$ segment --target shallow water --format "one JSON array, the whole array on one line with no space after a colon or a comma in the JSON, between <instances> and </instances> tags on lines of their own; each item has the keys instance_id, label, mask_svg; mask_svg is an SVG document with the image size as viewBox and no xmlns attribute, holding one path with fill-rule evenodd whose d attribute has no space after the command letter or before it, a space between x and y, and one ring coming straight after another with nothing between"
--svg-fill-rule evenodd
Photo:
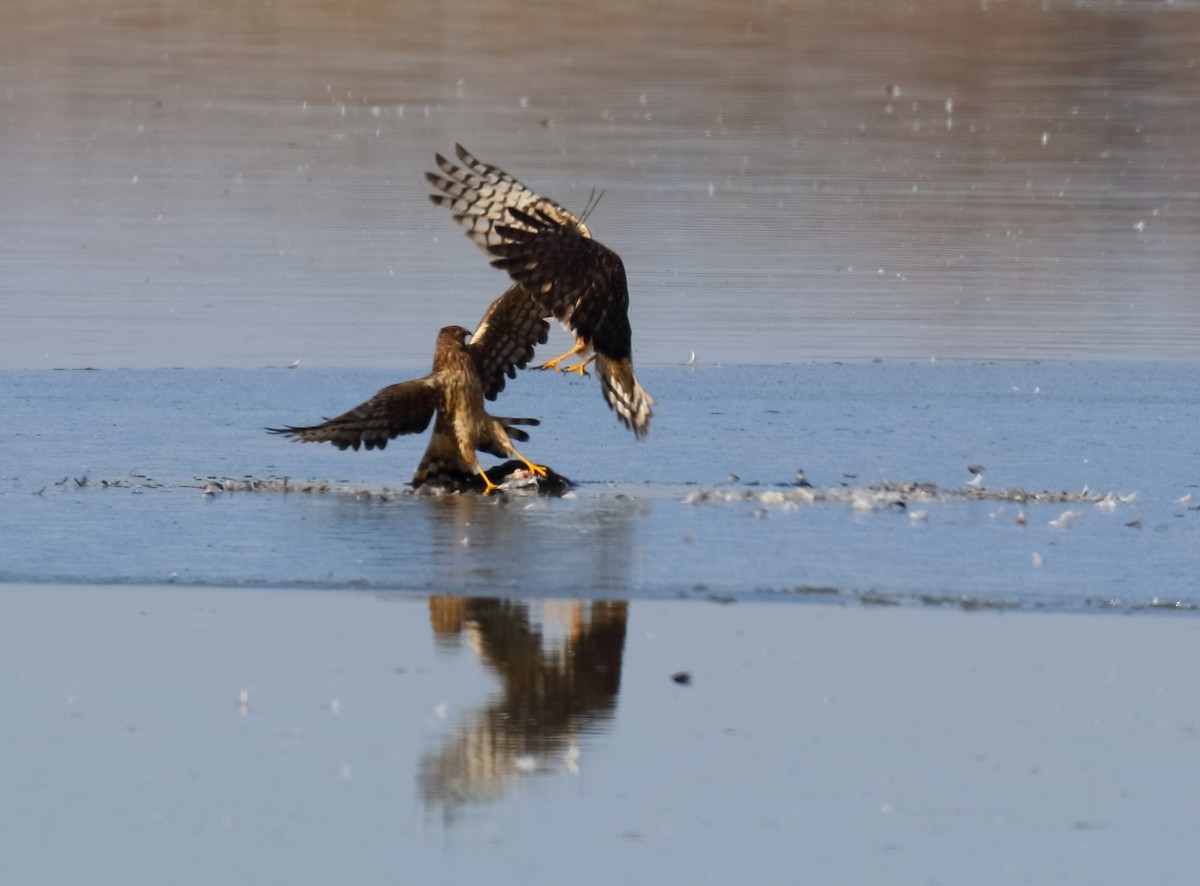
<instances>
[{"instance_id":1,"label":"shallow water","mask_svg":"<svg viewBox=\"0 0 1200 886\"><path fill-rule=\"evenodd\" d=\"M425 446L423 437L398 438L383 452L347 452L268 436L262 429L340 413L400 376L373 371L239 370L7 372L0 375L10 433L0 441L0 581L227 584L386 589L513 596L744 597L781 595L826 602L853 599L1069 610L1200 604L1193 577L1200 566L1197 407L1193 363L877 363L646 370L644 381L661 405L649 440L638 444L604 406L596 381L525 372L505 390L505 411L544 419L524 449L579 484L567 499L400 495ZM867 488L888 481L934 483L940 494L897 505ZM288 477L289 488L326 492L223 492L209 478L238 481ZM797 469L833 501L793 502ZM1046 504L1013 502L1011 489L1072 494ZM983 465L984 500L971 500L969 465Z\"/></svg>"},{"instance_id":2,"label":"shallow water","mask_svg":"<svg viewBox=\"0 0 1200 886\"><path fill-rule=\"evenodd\" d=\"M754 882L1119 884L1185 882L1195 863L1196 723L1192 678L1198 666L1197 620L918 611L875 607L737 605L652 601L585 603L182 587L63 587L0 585L0 670L6 716L0 719L0 822L9 845L31 850L0 853L0 878L9 883L242 884L545 882L568 875L572 883ZM67 836L72 851L47 851Z\"/></svg>"},{"instance_id":3,"label":"shallow water","mask_svg":"<svg viewBox=\"0 0 1200 886\"><path fill-rule=\"evenodd\" d=\"M947 0L895 6L820 2L607 3L603 6L526 4L497 13L486 0L449 4L341 4L296 0L271 5L50 1L8 15L0 39L0 267L0 367L329 365L378 367L424 363L439 326L472 323L505 282L427 199L422 172L458 141L578 211L594 187L606 190L592 229L626 258L632 288L636 354L645 363L784 362L817 357L1197 357L1200 223L1200 75L1195 62L1196 4L1188 2L963 3Z\"/></svg>"}]
</instances>

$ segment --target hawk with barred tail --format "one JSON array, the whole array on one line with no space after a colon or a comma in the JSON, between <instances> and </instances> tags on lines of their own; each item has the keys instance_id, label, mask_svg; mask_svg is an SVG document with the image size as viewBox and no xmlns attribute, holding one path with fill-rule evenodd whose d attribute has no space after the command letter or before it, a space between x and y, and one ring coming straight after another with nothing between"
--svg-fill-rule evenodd
<instances>
[{"instance_id":1,"label":"hawk with barred tail","mask_svg":"<svg viewBox=\"0 0 1200 886\"><path fill-rule=\"evenodd\" d=\"M341 449L382 449L396 436L423 432L436 414L432 437L412 480L414 488L445 475L456 480L468 480L477 472L483 482L485 494L497 488L481 467L474 451L519 459L534 475L546 476L546 467L529 462L513 445L512 440L528 441L528 434L516 426L540 424L535 418L497 418L485 412L484 399L494 400L510 378L532 358L535 345L546 342L549 326L525 291L516 284L491 304L474 333L460 326L447 326L439 332L431 373L420 378L394 384L379 390L372 398L344 414L312 426L294 426L267 429L303 442L329 442Z\"/></svg>"},{"instance_id":2,"label":"hawk with barred tail","mask_svg":"<svg viewBox=\"0 0 1200 886\"><path fill-rule=\"evenodd\" d=\"M537 368L584 373L594 360L604 397L621 422L639 438L648 434L655 401L638 383L632 365L632 334L628 316L629 297L624 265L617 254L592 238L585 222L557 203L534 192L500 168L483 163L457 144L458 165L438 154L435 161L442 173L426 173L427 180L443 193L430 195L435 204L449 209L468 236L491 256L493 266L506 271L542 312L541 316L553 316L575 335L575 348ZM583 361L567 370L560 369L559 362L575 355Z\"/></svg>"}]
</instances>

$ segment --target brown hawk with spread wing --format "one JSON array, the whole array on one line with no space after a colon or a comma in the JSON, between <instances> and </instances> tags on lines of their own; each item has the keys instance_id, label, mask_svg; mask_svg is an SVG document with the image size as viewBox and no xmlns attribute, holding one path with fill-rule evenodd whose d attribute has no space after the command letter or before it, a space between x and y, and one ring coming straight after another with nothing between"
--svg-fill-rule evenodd
<instances>
[{"instance_id":1,"label":"brown hawk with spread wing","mask_svg":"<svg viewBox=\"0 0 1200 886\"><path fill-rule=\"evenodd\" d=\"M519 459L535 475L546 476L546 467L532 463L513 446L512 440L526 441L529 435L516 425L539 425L538 419L493 417L484 410L484 399L494 400L509 379L532 358L535 345L546 342L550 326L520 285L514 285L491 304L474 333L460 326L447 326L439 332L431 371L427 376L386 386L365 402L342 415L313 426L273 428L267 430L305 442L329 442L341 449L384 449L389 441L399 435L421 433L437 415L432 437L412 480L414 488L440 476L469 479L475 471L483 479L485 494L497 488L481 467L474 451Z\"/></svg>"},{"instance_id":2,"label":"brown hawk with spread wing","mask_svg":"<svg viewBox=\"0 0 1200 886\"><path fill-rule=\"evenodd\" d=\"M471 239L492 257L492 265L505 271L525 290L544 316L553 316L575 335L575 348L537 368L584 373L594 359L605 400L638 439L648 434L654 400L638 383L632 365L631 329L628 316L629 297L624 265L617 254L592 238L584 221L553 201L530 190L511 175L472 156L460 145L455 145L461 167L438 154L435 161L443 174L427 173L426 178L443 193L430 195L434 204L448 208ZM557 365L570 356L579 356L583 362L564 370Z\"/></svg>"}]
</instances>

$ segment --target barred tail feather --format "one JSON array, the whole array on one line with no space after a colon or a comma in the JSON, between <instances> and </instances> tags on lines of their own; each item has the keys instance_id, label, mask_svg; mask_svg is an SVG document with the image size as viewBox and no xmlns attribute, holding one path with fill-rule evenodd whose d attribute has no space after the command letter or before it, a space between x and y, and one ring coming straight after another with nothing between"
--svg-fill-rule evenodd
<instances>
[{"instance_id":1,"label":"barred tail feather","mask_svg":"<svg viewBox=\"0 0 1200 886\"><path fill-rule=\"evenodd\" d=\"M509 417L493 417L507 427L515 425L524 426L540 426L540 420L535 418Z\"/></svg>"},{"instance_id":2,"label":"barred tail feather","mask_svg":"<svg viewBox=\"0 0 1200 886\"><path fill-rule=\"evenodd\" d=\"M528 433L517 426L540 426L540 420L531 418L495 417L495 421L499 422L507 433L510 439L520 442L527 442L530 438ZM501 454L506 456L510 454L505 452Z\"/></svg>"},{"instance_id":3,"label":"barred tail feather","mask_svg":"<svg viewBox=\"0 0 1200 886\"><path fill-rule=\"evenodd\" d=\"M635 436L640 439L648 434L655 401L641 386L634 375L632 362L628 359L611 360L596 354L596 367L605 400L616 413L621 423L634 432Z\"/></svg>"}]
</instances>

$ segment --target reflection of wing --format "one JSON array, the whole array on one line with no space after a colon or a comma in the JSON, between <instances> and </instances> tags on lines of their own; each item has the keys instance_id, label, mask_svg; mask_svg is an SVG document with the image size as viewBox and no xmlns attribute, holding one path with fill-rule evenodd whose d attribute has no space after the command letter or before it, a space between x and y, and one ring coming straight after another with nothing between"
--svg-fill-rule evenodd
<instances>
[{"instance_id":1,"label":"reflection of wing","mask_svg":"<svg viewBox=\"0 0 1200 886\"><path fill-rule=\"evenodd\" d=\"M575 603L566 614L565 639L546 640L550 606L543 607L544 617L535 620L527 605L506 599L431 597L430 614L438 644L454 643L465 633L483 665L498 676L502 690L489 698L487 706L467 711L440 749L421 759L419 782L423 802L452 820L470 804L496 801L515 783L520 759L564 760L570 769L579 735L592 735L610 727L620 692L628 616L627 602ZM538 533L522 534L513 519L493 520L479 509L472 514L469 530L473 541L481 536L491 544L487 551L508 551L508 546L536 543ZM487 561L492 571L510 561L520 562L513 574L525 577L528 558L507 558L491 555ZM434 544L435 569L443 547L456 556L461 531L449 544ZM446 500L461 518L466 499ZM506 535L490 537L487 530L500 527ZM454 577L461 575L461 562L451 567Z\"/></svg>"},{"instance_id":2,"label":"reflection of wing","mask_svg":"<svg viewBox=\"0 0 1200 886\"><path fill-rule=\"evenodd\" d=\"M533 356L535 345L547 342L549 325L543 317L547 313L520 284L512 286L491 304L472 336L467 349L476 367L485 396L493 401L505 386L505 377L514 378L517 369L524 368Z\"/></svg>"},{"instance_id":3,"label":"reflection of wing","mask_svg":"<svg viewBox=\"0 0 1200 886\"><path fill-rule=\"evenodd\" d=\"M369 400L342 415L314 426L267 429L273 433L282 434L304 442L329 442L341 449L384 449L388 441L396 436L421 432L428 426L440 400L440 387L433 375L392 385L382 389Z\"/></svg>"},{"instance_id":4,"label":"reflection of wing","mask_svg":"<svg viewBox=\"0 0 1200 886\"><path fill-rule=\"evenodd\" d=\"M551 218L580 228L584 235L588 236L587 230L580 220L559 204L530 190L512 176L500 169L480 161L459 144L456 148L456 153L463 166L458 166L437 153L435 162L445 175L426 173L427 180L444 193L429 196L434 204L448 208L473 241L483 249L503 242L503 238L494 231L497 224L516 224L509 210L516 209L531 213L540 210Z\"/></svg>"},{"instance_id":5,"label":"reflection of wing","mask_svg":"<svg viewBox=\"0 0 1200 886\"><path fill-rule=\"evenodd\" d=\"M613 359L628 358L631 354L631 330L628 318L629 295L623 263L616 253L580 232L576 224L564 224L542 212L532 215L513 209L511 213L519 226L497 225L496 232L505 241L488 248L494 266L508 272L512 278L530 291L543 308L568 326L600 355Z\"/></svg>"}]
</instances>

